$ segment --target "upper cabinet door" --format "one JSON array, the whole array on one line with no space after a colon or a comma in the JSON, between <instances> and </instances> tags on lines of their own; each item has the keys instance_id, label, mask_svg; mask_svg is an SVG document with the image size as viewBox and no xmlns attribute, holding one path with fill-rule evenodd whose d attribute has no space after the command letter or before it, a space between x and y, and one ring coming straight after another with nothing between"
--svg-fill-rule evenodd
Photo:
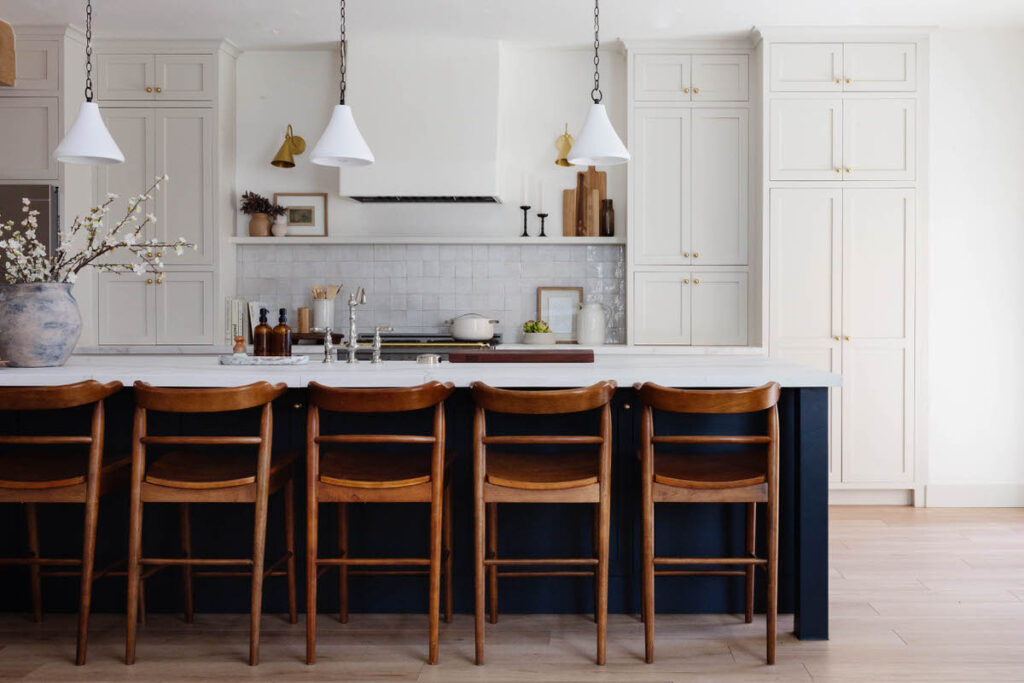
<instances>
[{"instance_id":1,"label":"upper cabinet door","mask_svg":"<svg viewBox=\"0 0 1024 683\"><path fill-rule=\"evenodd\" d=\"M635 155L631 169L635 226L631 230L635 253L634 262L640 264L678 265L690 262L691 221L691 110L687 108L669 109L638 109L635 114L633 151Z\"/></svg>"},{"instance_id":2,"label":"upper cabinet door","mask_svg":"<svg viewBox=\"0 0 1024 683\"><path fill-rule=\"evenodd\" d=\"M685 55L640 54L635 59L635 84L634 97L635 101L670 102L691 101L691 56Z\"/></svg>"},{"instance_id":3,"label":"upper cabinet door","mask_svg":"<svg viewBox=\"0 0 1024 683\"><path fill-rule=\"evenodd\" d=\"M690 172L692 205L691 263L695 265L745 265L747 261L747 248L749 227L748 212L748 110L738 109L694 109L692 113L692 163Z\"/></svg>"},{"instance_id":4,"label":"upper cabinet door","mask_svg":"<svg viewBox=\"0 0 1024 683\"><path fill-rule=\"evenodd\" d=\"M16 77L13 91L16 95L20 91L29 91L33 94L40 94L47 91L56 94L59 88L59 41L46 40L16 39Z\"/></svg>"},{"instance_id":5,"label":"upper cabinet door","mask_svg":"<svg viewBox=\"0 0 1024 683\"><path fill-rule=\"evenodd\" d=\"M693 101L748 101L748 55L694 55L692 59L691 92Z\"/></svg>"},{"instance_id":6,"label":"upper cabinet door","mask_svg":"<svg viewBox=\"0 0 1024 683\"><path fill-rule=\"evenodd\" d=\"M58 143L58 97L9 97L0 99L0 179L55 180L59 177L57 163L51 155ZM3 216L4 221L8 218L20 221L21 217Z\"/></svg>"},{"instance_id":7,"label":"upper cabinet door","mask_svg":"<svg viewBox=\"0 0 1024 683\"><path fill-rule=\"evenodd\" d=\"M154 59L152 55L138 54L98 54L96 58L96 78L97 98L101 100L151 100L155 98Z\"/></svg>"},{"instance_id":8,"label":"upper cabinet door","mask_svg":"<svg viewBox=\"0 0 1024 683\"><path fill-rule=\"evenodd\" d=\"M155 92L157 100L212 100L215 94L214 77L214 59L212 55L156 55L155 60Z\"/></svg>"},{"instance_id":9,"label":"upper cabinet door","mask_svg":"<svg viewBox=\"0 0 1024 683\"><path fill-rule=\"evenodd\" d=\"M916 45L912 43L847 43L844 47L844 90L848 92L885 91L916 91Z\"/></svg>"},{"instance_id":10,"label":"upper cabinet door","mask_svg":"<svg viewBox=\"0 0 1024 683\"><path fill-rule=\"evenodd\" d=\"M106 201L108 194L118 195L111 205L105 225L110 228L125 216L130 197L142 194L152 183L156 174L154 156L154 116L152 108L118 108L102 107L102 114L108 129L126 158L124 163L97 166L95 172L95 205L99 206ZM119 252L112 252L103 258L103 262L135 262L131 254ZM153 201L146 201L138 208L136 215L141 222L146 213L154 212L155 197ZM153 237L157 226L148 226L140 237L147 239Z\"/></svg>"},{"instance_id":11,"label":"upper cabinet door","mask_svg":"<svg viewBox=\"0 0 1024 683\"><path fill-rule=\"evenodd\" d=\"M916 108L914 99L849 99L844 102L843 125L843 159L845 180L913 180L915 176L916 140Z\"/></svg>"},{"instance_id":12,"label":"upper cabinet door","mask_svg":"<svg viewBox=\"0 0 1024 683\"><path fill-rule=\"evenodd\" d=\"M770 180L842 180L843 120L843 102L839 99L773 99L770 104L771 112L769 164L770 162Z\"/></svg>"},{"instance_id":13,"label":"upper cabinet door","mask_svg":"<svg viewBox=\"0 0 1024 683\"><path fill-rule=\"evenodd\" d=\"M163 276L163 282L155 286L157 306L156 327L157 340L161 344L213 344L213 276L212 272L178 271L166 271Z\"/></svg>"},{"instance_id":14,"label":"upper cabinet door","mask_svg":"<svg viewBox=\"0 0 1024 683\"><path fill-rule=\"evenodd\" d=\"M634 344L665 344L688 345L691 341L691 296L690 273L673 270L666 272L639 272L634 275L633 309L634 321Z\"/></svg>"},{"instance_id":15,"label":"upper cabinet door","mask_svg":"<svg viewBox=\"0 0 1024 683\"><path fill-rule=\"evenodd\" d=\"M839 43L776 43L771 46L770 63L770 87L772 91L785 92L842 92L843 45Z\"/></svg>"},{"instance_id":16,"label":"upper cabinet door","mask_svg":"<svg viewBox=\"0 0 1024 683\"><path fill-rule=\"evenodd\" d=\"M213 200L211 192L215 184L212 174L213 144L213 121L211 109L157 109L155 113L155 161L156 175L168 174L169 180L155 196L157 222L154 234L162 241L174 242L180 236L197 245L197 250L186 249L182 256L163 254L169 264L211 263L213 252Z\"/></svg>"},{"instance_id":17,"label":"upper cabinet door","mask_svg":"<svg viewBox=\"0 0 1024 683\"><path fill-rule=\"evenodd\" d=\"M699 346L743 346L747 344L747 274L743 272L691 272L691 344Z\"/></svg>"}]
</instances>

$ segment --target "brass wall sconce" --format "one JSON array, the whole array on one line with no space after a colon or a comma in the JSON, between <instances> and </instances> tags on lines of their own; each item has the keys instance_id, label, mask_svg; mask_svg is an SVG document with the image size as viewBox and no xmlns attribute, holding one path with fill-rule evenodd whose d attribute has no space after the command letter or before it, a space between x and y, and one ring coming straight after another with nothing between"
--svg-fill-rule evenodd
<instances>
[{"instance_id":1,"label":"brass wall sconce","mask_svg":"<svg viewBox=\"0 0 1024 683\"><path fill-rule=\"evenodd\" d=\"M555 162L556 165L567 167L573 165L567 160L567 156L575 141L574 137L568 133L568 125L566 122L565 127L565 132L557 138L555 144L558 151L558 157Z\"/></svg>"},{"instance_id":2,"label":"brass wall sconce","mask_svg":"<svg viewBox=\"0 0 1024 683\"><path fill-rule=\"evenodd\" d=\"M306 150L306 141L301 137L293 134L292 126L289 124L286 131L285 140L274 159L272 160L271 165L279 168L292 168L295 166L293 155L300 155Z\"/></svg>"}]
</instances>

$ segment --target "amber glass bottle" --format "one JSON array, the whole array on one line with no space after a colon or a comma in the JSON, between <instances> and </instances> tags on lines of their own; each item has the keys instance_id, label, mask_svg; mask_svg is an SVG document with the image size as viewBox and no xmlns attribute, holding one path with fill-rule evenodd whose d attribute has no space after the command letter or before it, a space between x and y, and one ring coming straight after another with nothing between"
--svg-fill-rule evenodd
<instances>
[{"instance_id":1,"label":"amber glass bottle","mask_svg":"<svg viewBox=\"0 0 1024 683\"><path fill-rule=\"evenodd\" d=\"M269 347L272 330L267 323L267 318L268 310L261 307L260 312L259 324L254 328L253 335L253 356L266 356L270 355L270 351Z\"/></svg>"},{"instance_id":2,"label":"amber glass bottle","mask_svg":"<svg viewBox=\"0 0 1024 683\"><path fill-rule=\"evenodd\" d=\"M279 321L278 325L274 327L270 339L270 355L277 356L291 356L291 330L287 323L287 312L285 308L279 309Z\"/></svg>"}]
</instances>

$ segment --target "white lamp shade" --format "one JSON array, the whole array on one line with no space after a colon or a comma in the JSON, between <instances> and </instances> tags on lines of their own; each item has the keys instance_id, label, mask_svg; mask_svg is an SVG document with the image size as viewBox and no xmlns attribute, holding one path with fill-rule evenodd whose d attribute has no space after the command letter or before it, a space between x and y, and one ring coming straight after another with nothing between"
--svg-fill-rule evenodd
<instances>
[{"instance_id":1,"label":"white lamp shade","mask_svg":"<svg viewBox=\"0 0 1024 683\"><path fill-rule=\"evenodd\" d=\"M363 166L371 164L375 161L374 156L358 129L349 106L340 104L335 106L327 127L316 144L311 154L312 163L325 166Z\"/></svg>"},{"instance_id":2,"label":"white lamp shade","mask_svg":"<svg viewBox=\"0 0 1024 683\"><path fill-rule=\"evenodd\" d=\"M105 165L125 162L125 157L112 137L104 123L97 104L86 100L81 106L79 113L74 123L54 152L53 157L60 162L72 164Z\"/></svg>"},{"instance_id":3,"label":"white lamp shade","mask_svg":"<svg viewBox=\"0 0 1024 683\"><path fill-rule=\"evenodd\" d=\"M623 164L629 161L631 157L627 149L618 136L609 119L604 104L593 103L588 113L582 128L567 156L569 163L582 166L603 166Z\"/></svg>"}]
</instances>

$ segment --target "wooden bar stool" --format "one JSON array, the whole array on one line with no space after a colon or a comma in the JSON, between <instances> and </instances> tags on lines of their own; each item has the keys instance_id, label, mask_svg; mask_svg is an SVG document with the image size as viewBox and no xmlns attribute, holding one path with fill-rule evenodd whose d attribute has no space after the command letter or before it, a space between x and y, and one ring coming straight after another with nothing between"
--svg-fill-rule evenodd
<instances>
[{"instance_id":1,"label":"wooden bar stool","mask_svg":"<svg viewBox=\"0 0 1024 683\"><path fill-rule=\"evenodd\" d=\"M780 393L779 384L773 382L756 388L729 390L679 390L648 383L636 386L643 407L641 437L643 550L643 608L646 662L654 662L654 589L656 576L711 575L745 577L745 621L750 624L753 616L754 570L758 566L767 571L766 610L767 634L767 663L775 663L777 603L779 430L777 404ZM695 558L659 557L655 555L654 502L717 503L746 502L746 558ZM655 410L671 413L720 414L767 412L767 435L659 435L655 433L653 414ZM767 558L757 558L755 551L755 509L758 502L767 503ZM691 451L669 451L657 447L673 445L691 446ZM698 569L702 567L743 567L739 569ZM658 570L658 565L684 568ZM709 446L719 448L711 453L707 450Z\"/></svg>"},{"instance_id":2,"label":"wooden bar stool","mask_svg":"<svg viewBox=\"0 0 1024 683\"><path fill-rule=\"evenodd\" d=\"M606 381L585 388L545 391L524 391L497 389L480 382L473 382L470 387L476 405L473 432L474 462L476 663L484 664L484 621L485 577L490 595L489 611L491 623L497 622L497 579L506 576L593 576L595 583L595 620L597 624L597 665L605 664L610 511L611 425L610 402L616 388L615 381ZM498 557L497 549L497 503L587 503L595 505L594 526L596 558L541 558L519 559ZM593 411L601 409L599 435L487 435L486 412L520 415L555 415ZM574 451L556 453L509 452L506 446L533 446L577 447ZM581 568L558 571L522 569L505 573L498 570L500 566L525 567L563 566Z\"/></svg>"},{"instance_id":3,"label":"wooden bar stool","mask_svg":"<svg viewBox=\"0 0 1024 683\"><path fill-rule=\"evenodd\" d=\"M81 576L76 664L86 664L88 625L92 586L95 580L110 573L116 564L96 572L94 566L99 498L126 481L128 456L118 457L104 454L104 400L123 388L120 382L101 383L91 380L68 385L43 387L0 387L0 411L22 411L63 410L92 404L90 435L74 436L22 436L0 435L0 502L25 503L26 511L30 558L0 558L0 565L27 565L30 569L31 596L35 621L42 621L41 578L51 576ZM82 559L40 557L36 503L85 503ZM45 566L57 566L63 569L42 571Z\"/></svg>"},{"instance_id":4,"label":"wooden bar stool","mask_svg":"<svg viewBox=\"0 0 1024 683\"><path fill-rule=\"evenodd\" d=\"M135 663L137 601L141 579L171 565L183 568L186 622L193 621L192 576L213 577L251 576L250 650L249 664L258 665L263 578L287 575L290 623L297 623L295 575L293 462L298 453L272 454L272 401L286 392L286 385L261 382L234 388L194 389L158 388L136 381L132 461L126 649L125 664ZM253 503L255 508L253 551L250 558L193 558L188 510L190 503ZM147 433L147 411L184 414L229 412L261 408L259 434L254 436L154 436ZM142 556L142 504L149 502L180 504L183 558L148 558ZM283 487L284 491L286 554L267 568L264 561L268 497ZM147 464L147 446L151 446L173 446ZM247 567L247 571L207 570L193 574L192 567ZM286 571L278 570L286 562Z\"/></svg>"},{"instance_id":5,"label":"wooden bar stool","mask_svg":"<svg viewBox=\"0 0 1024 683\"><path fill-rule=\"evenodd\" d=\"M414 387L361 389L330 388L311 381L309 388L307 435L307 623L306 664L316 662L317 583L319 575L334 565L339 568L340 621L348 622L348 575L429 575L429 664L438 662L438 645L441 575L445 577L445 622L452 621L452 571L450 489L446 473L455 455L445 448L445 401L455 389L453 384L433 382ZM430 503L429 558L353 558L348 553L348 504L359 502L388 503L411 502ZM412 412L433 408L432 434L320 434L320 411L355 414ZM318 525L319 503L338 503L338 557L326 558L318 556ZM395 452L384 452L383 444L399 445ZM348 444L361 444L365 447L356 450Z\"/></svg>"}]
</instances>

